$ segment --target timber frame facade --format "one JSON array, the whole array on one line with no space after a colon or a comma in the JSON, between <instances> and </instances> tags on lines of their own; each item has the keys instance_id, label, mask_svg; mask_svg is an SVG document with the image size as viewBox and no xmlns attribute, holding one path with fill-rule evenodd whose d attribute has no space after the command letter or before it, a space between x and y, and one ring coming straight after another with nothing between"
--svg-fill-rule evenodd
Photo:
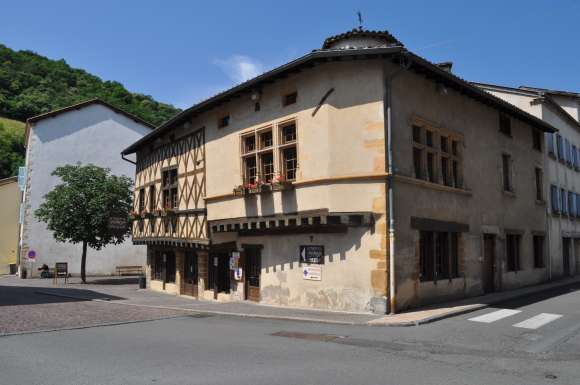
<instances>
[{"instance_id":1,"label":"timber frame facade","mask_svg":"<svg viewBox=\"0 0 580 385\"><path fill-rule=\"evenodd\" d=\"M545 281L545 270L533 268L526 258L547 226L543 207L535 202L533 171L542 165L543 155L532 147L532 132L554 132L554 127L410 52L388 32L354 30L325 40L323 48L261 75L187 109L123 151L123 155L137 153L133 242L148 247L147 283L150 289L207 299L259 301L263 304L383 313ZM510 135L499 130L509 125Z\"/></svg>"}]
</instances>

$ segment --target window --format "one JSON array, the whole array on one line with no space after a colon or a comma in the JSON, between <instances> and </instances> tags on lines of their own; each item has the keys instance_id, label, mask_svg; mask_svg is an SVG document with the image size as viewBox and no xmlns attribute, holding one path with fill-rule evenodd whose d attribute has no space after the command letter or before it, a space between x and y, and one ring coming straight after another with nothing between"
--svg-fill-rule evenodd
<instances>
[{"instance_id":1,"label":"window","mask_svg":"<svg viewBox=\"0 0 580 385\"><path fill-rule=\"evenodd\" d=\"M230 121L230 117L229 114L218 119L218 128L223 128L229 125Z\"/></svg>"},{"instance_id":2,"label":"window","mask_svg":"<svg viewBox=\"0 0 580 385\"><path fill-rule=\"evenodd\" d=\"M282 165L283 175L286 180L296 180L297 158L296 147L291 147L289 148L283 149L282 154L282 160L283 164Z\"/></svg>"},{"instance_id":3,"label":"window","mask_svg":"<svg viewBox=\"0 0 580 385\"><path fill-rule=\"evenodd\" d=\"M576 217L580 218L580 194L573 194L575 195L576 207Z\"/></svg>"},{"instance_id":4,"label":"window","mask_svg":"<svg viewBox=\"0 0 580 385\"><path fill-rule=\"evenodd\" d=\"M268 132L261 133L260 136L260 149L264 149L269 148L273 146L273 140L272 131L266 131Z\"/></svg>"},{"instance_id":5,"label":"window","mask_svg":"<svg viewBox=\"0 0 580 385\"><path fill-rule=\"evenodd\" d=\"M532 129L532 135L533 145L533 149L540 151L542 151L542 132L536 129Z\"/></svg>"},{"instance_id":6,"label":"window","mask_svg":"<svg viewBox=\"0 0 580 385\"><path fill-rule=\"evenodd\" d=\"M149 209L151 212L156 209L156 190L154 185L151 185L149 188Z\"/></svg>"},{"instance_id":7,"label":"window","mask_svg":"<svg viewBox=\"0 0 580 385\"><path fill-rule=\"evenodd\" d=\"M536 193L536 200L539 201L543 201L543 184L542 179L543 181L542 173L542 169L537 167L535 169L535 173Z\"/></svg>"},{"instance_id":8,"label":"window","mask_svg":"<svg viewBox=\"0 0 580 385\"><path fill-rule=\"evenodd\" d=\"M163 203L163 207L166 209L176 209L178 206L178 181L177 168L173 168L162 172L162 181Z\"/></svg>"},{"instance_id":9,"label":"window","mask_svg":"<svg viewBox=\"0 0 580 385\"><path fill-rule=\"evenodd\" d=\"M511 119L506 115L502 113L500 113L499 118L499 131L504 134L511 137L512 136L511 129Z\"/></svg>"},{"instance_id":10,"label":"window","mask_svg":"<svg viewBox=\"0 0 580 385\"><path fill-rule=\"evenodd\" d=\"M256 183L257 179L257 170L256 157L254 156L249 156L251 157L244 158L244 183L248 184L252 184Z\"/></svg>"},{"instance_id":11,"label":"window","mask_svg":"<svg viewBox=\"0 0 580 385\"><path fill-rule=\"evenodd\" d=\"M297 141L296 140L296 126L293 122L292 124L288 124L283 126L282 129L282 144L286 144Z\"/></svg>"},{"instance_id":12,"label":"window","mask_svg":"<svg viewBox=\"0 0 580 385\"><path fill-rule=\"evenodd\" d=\"M166 257L166 282L174 283L175 282L176 274L176 263L175 254L172 252L167 252Z\"/></svg>"},{"instance_id":13,"label":"window","mask_svg":"<svg viewBox=\"0 0 580 385\"><path fill-rule=\"evenodd\" d=\"M243 183L247 185L252 185L259 182L264 182L269 183L275 180L276 175L280 175L280 178L290 181L295 180L298 166L296 141L297 135L295 122L289 122L276 127L268 127L259 129L249 134L245 134L241 137L242 167L242 175Z\"/></svg>"},{"instance_id":14,"label":"window","mask_svg":"<svg viewBox=\"0 0 580 385\"><path fill-rule=\"evenodd\" d=\"M560 196L561 212L563 215L567 215L568 213L568 209L567 205L568 201L567 196L567 192L565 189L561 188L560 191Z\"/></svg>"},{"instance_id":15,"label":"window","mask_svg":"<svg viewBox=\"0 0 580 385\"><path fill-rule=\"evenodd\" d=\"M151 235L154 235L156 222L156 218L154 217L150 217L149 219L149 223Z\"/></svg>"},{"instance_id":16,"label":"window","mask_svg":"<svg viewBox=\"0 0 580 385\"><path fill-rule=\"evenodd\" d=\"M516 271L520 270L520 245L521 235L517 234L506 234L506 248L507 270L510 271Z\"/></svg>"},{"instance_id":17,"label":"window","mask_svg":"<svg viewBox=\"0 0 580 385\"><path fill-rule=\"evenodd\" d=\"M419 242L420 277L421 281L431 281L441 279L451 279L459 276L458 245L459 233L447 232L420 231L419 235L420 237Z\"/></svg>"},{"instance_id":18,"label":"window","mask_svg":"<svg viewBox=\"0 0 580 385\"><path fill-rule=\"evenodd\" d=\"M511 156L507 154L503 154L502 157L502 161L503 183L503 187L504 191L513 192L513 187L511 179Z\"/></svg>"},{"instance_id":19,"label":"window","mask_svg":"<svg viewBox=\"0 0 580 385\"><path fill-rule=\"evenodd\" d=\"M422 150L418 148L414 148L413 151L413 160L414 168L415 178L420 179L422 179Z\"/></svg>"},{"instance_id":20,"label":"window","mask_svg":"<svg viewBox=\"0 0 580 385\"><path fill-rule=\"evenodd\" d=\"M576 193L569 191L568 194L568 203L569 213L570 217L576 217L577 208L576 205Z\"/></svg>"},{"instance_id":21,"label":"window","mask_svg":"<svg viewBox=\"0 0 580 385\"><path fill-rule=\"evenodd\" d=\"M140 190L139 188L138 205L138 210L140 214L145 208L145 190L146 189L142 188Z\"/></svg>"},{"instance_id":22,"label":"window","mask_svg":"<svg viewBox=\"0 0 580 385\"><path fill-rule=\"evenodd\" d=\"M554 134L552 133L547 133L546 136L547 142L547 146L548 154L554 157L556 157L556 152L554 147L555 143L554 138Z\"/></svg>"},{"instance_id":23,"label":"window","mask_svg":"<svg viewBox=\"0 0 580 385\"><path fill-rule=\"evenodd\" d=\"M566 163L569 167L570 166L572 162L571 153L571 147L570 143L568 139L565 139L565 157Z\"/></svg>"},{"instance_id":24,"label":"window","mask_svg":"<svg viewBox=\"0 0 580 385\"><path fill-rule=\"evenodd\" d=\"M168 235L174 234L178 232L178 217L174 215L169 216L163 217L164 221L164 223L163 221L165 233Z\"/></svg>"},{"instance_id":25,"label":"window","mask_svg":"<svg viewBox=\"0 0 580 385\"><path fill-rule=\"evenodd\" d=\"M572 165L574 168L578 168L579 164L578 163L578 158L577 147L574 145L572 145L571 151Z\"/></svg>"},{"instance_id":26,"label":"window","mask_svg":"<svg viewBox=\"0 0 580 385\"><path fill-rule=\"evenodd\" d=\"M264 154L263 153L260 157L261 170L260 173L262 180L269 183L273 181L274 177L274 160L272 151Z\"/></svg>"},{"instance_id":27,"label":"window","mask_svg":"<svg viewBox=\"0 0 580 385\"><path fill-rule=\"evenodd\" d=\"M560 201L558 187L554 185L551 185L550 188L551 200L551 204L552 212L555 213L560 213Z\"/></svg>"},{"instance_id":28,"label":"window","mask_svg":"<svg viewBox=\"0 0 580 385\"><path fill-rule=\"evenodd\" d=\"M418 179L424 179L433 183L439 183L449 186L458 188L462 187L462 183L460 141L457 137L442 130L431 127L427 128L417 125L412 125L413 135L413 167L414 177Z\"/></svg>"},{"instance_id":29,"label":"window","mask_svg":"<svg viewBox=\"0 0 580 385\"><path fill-rule=\"evenodd\" d=\"M291 92L293 93L286 94L283 98L283 106L287 106L293 104L295 104L297 100L297 92Z\"/></svg>"},{"instance_id":30,"label":"window","mask_svg":"<svg viewBox=\"0 0 580 385\"><path fill-rule=\"evenodd\" d=\"M544 236L534 235L533 238L534 261L534 268L541 268L545 267L544 264Z\"/></svg>"},{"instance_id":31,"label":"window","mask_svg":"<svg viewBox=\"0 0 580 385\"><path fill-rule=\"evenodd\" d=\"M159 252L154 255L153 272L153 279L156 280L163 280L163 255Z\"/></svg>"},{"instance_id":32,"label":"window","mask_svg":"<svg viewBox=\"0 0 580 385\"><path fill-rule=\"evenodd\" d=\"M562 161L565 159L564 154L564 146L563 139L561 135L557 134L556 136L556 140L557 154L558 160Z\"/></svg>"}]
</instances>

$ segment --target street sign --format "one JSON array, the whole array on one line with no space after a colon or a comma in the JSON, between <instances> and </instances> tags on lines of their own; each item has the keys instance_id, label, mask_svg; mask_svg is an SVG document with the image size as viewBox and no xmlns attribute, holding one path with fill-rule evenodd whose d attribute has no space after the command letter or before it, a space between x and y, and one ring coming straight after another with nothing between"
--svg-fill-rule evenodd
<instances>
[{"instance_id":1,"label":"street sign","mask_svg":"<svg viewBox=\"0 0 580 385\"><path fill-rule=\"evenodd\" d=\"M27 256L27 257L29 261L34 262L36 258L36 252L33 250L29 250Z\"/></svg>"},{"instance_id":2,"label":"street sign","mask_svg":"<svg viewBox=\"0 0 580 385\"><path fill-rule=\"evenodd\" d=\"M127 230L127 218L121 217L112 217L110 218L109 219L109 229L114 230Z\"/></svg>"},{"instance_id":3,"label":"street sign","mask_svg":"<svg viewBox=\"0 0 580 385\"><path fill-rule=\"evenodd\" d=\"M303 279L306 280L321 281L322 279L322 267L320 266L303 266Z\"/></svg>"},{"instance_id":4,"label":"street sign","mask_svg":"<svg viewBox=\"0 0 580 385\"><path fill-rule=\"evenodd\" d=\"M242 268L236 268L234 271L234 276L235 280L239 281L242 280L243 272Z\"/></svg>"},{"instance_id":5,"label":"street sign","mask_svg":"<svg viewBox=\"0 0 580 385\"><path fill-rule=\"evenodd\" d=\"M300 262L304 263L319 264L324 264L324 245L300 245Z\"/></svg>"}]
</instances>

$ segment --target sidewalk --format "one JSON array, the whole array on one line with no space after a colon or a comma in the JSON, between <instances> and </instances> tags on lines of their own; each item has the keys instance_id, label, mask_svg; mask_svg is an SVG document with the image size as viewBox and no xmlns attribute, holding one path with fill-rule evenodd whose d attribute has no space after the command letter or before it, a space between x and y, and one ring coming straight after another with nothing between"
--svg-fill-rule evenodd
<instances>
[{"instance_id":1,"label":"sidewalk","mask_svg":"<svg viewBox=\"0 0 580 385\"><path fill-rule=\"evenodd\" d=\"M0 281L1 285L37 287L38 294L52 295L77 299L105 302L114 305L119 305L188 311L197 314L209 314L256 318L290 320L350 325L397 326L415 326L484 308L505 301L573 284L580 283L580 276L540 285L505 292L501 292L442 304L434 305L394 315L382 316L370 313L354 313L273 306L244 302L219 302L199 300L188 297L171 295L147 290L138 290L136 284L127 279L93 279L92 283L83 285L73 279L69 284L53 286L51 280L20 280L16 278L8 278Z\"/></svg>"}]
</instances>

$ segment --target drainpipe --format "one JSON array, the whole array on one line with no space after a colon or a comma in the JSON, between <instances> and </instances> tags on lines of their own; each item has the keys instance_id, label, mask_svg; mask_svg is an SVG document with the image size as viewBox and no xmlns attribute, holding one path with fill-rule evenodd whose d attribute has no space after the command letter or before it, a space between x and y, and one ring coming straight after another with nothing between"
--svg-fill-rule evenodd
<instances>
[{"instance_id":1,"label":"drainpipe","mask_svg":"<svg viewBox=\"0 0 580 385\"><path fill-rule=\"evenodd\" d=\"M401 57L400 68L388 74L388 61L385 61L383 68L384 86L384 101L383 105L385 120L385 136L387 152L386 160L387 180L387 192L388 228L389 250L389 263L387 269L387 282L388 314L392 315L396 314L396 288L395 255L395 230L394 207L394 178L393 151L393 139L392 134L393 130L392 123L392 84L395 77L405 70L409 68L410 63L404 54Z\"/></svg>"}]
</instances>

